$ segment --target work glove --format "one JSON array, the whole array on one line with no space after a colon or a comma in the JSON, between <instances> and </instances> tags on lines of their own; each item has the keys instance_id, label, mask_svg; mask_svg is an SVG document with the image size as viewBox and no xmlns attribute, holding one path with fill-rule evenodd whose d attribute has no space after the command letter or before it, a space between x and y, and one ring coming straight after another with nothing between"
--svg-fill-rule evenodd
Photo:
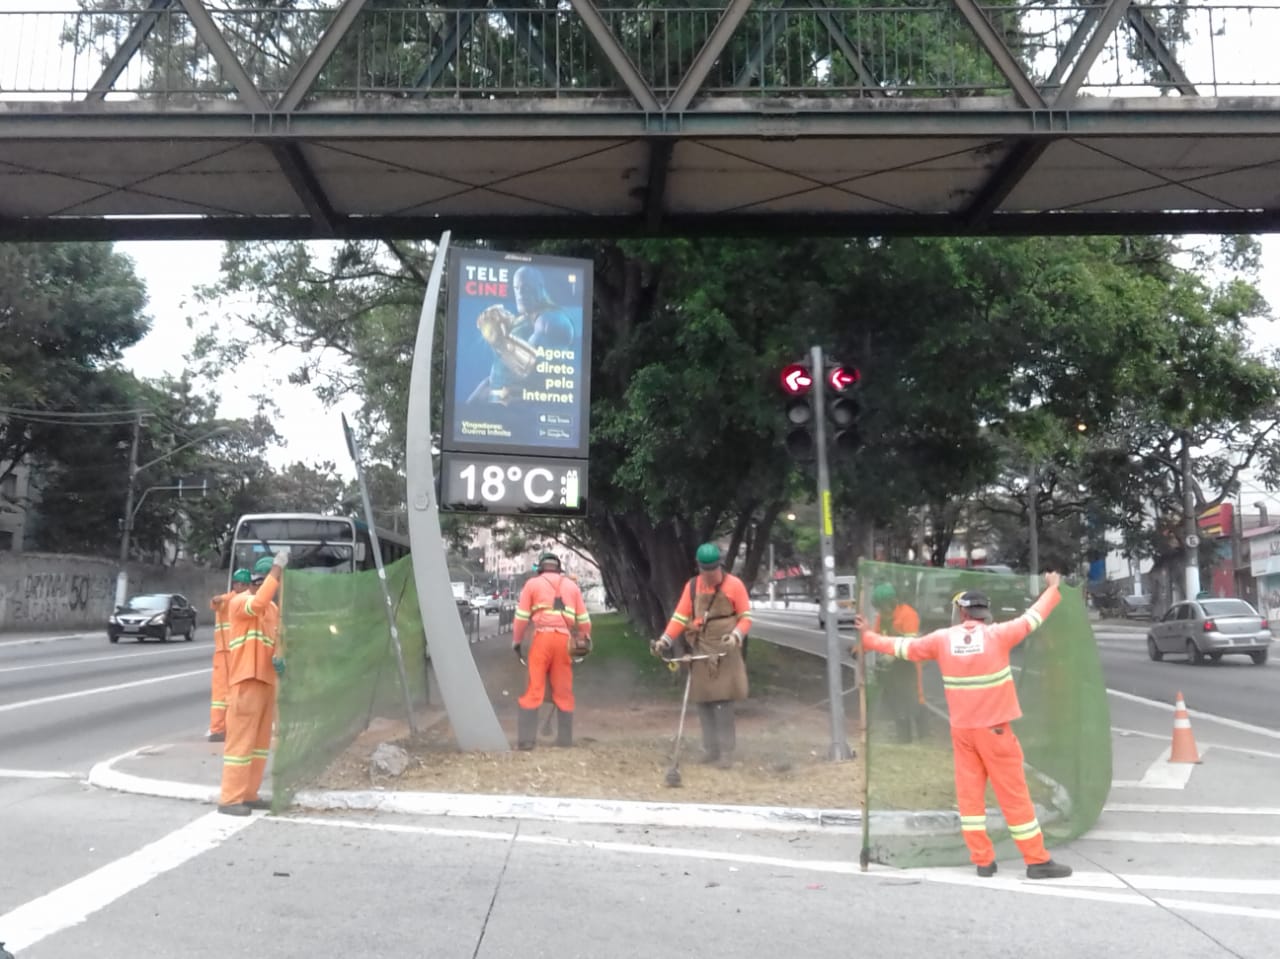
<instances>
[{"instance_id":1,"label":"work glove","mask_svg":"<svg viewBox=\"0 0 1280 959\"><path fill-rule=\"evenodd\" d=\"M736 628L725 638L734 648L741 649L743 642L743 636Z\"/></svg>"},{"instance_id":2,"label":"work glove","mask_svg":"<svg viewBox=\"0 0 1280 959\"><path fill-rule=\"evenodd\" d=\"M514 644L512 647L513 651L522 664L523 664L525 660L522 647L522 644Z\"/></svg>"},{"instance_id":3,"label":"work glove","mask_svg":"<svg viewBox=\"0 0 1280 959\"><path fill-rule=\"evenodd\" d=\"M671 651L671 642L664 636L650 642L649 646L651 654L660 658L665 658L667 653Z\"/></svg>"},{"instance_id":4,"label":"work glove","mask_svg":"<svg viewBox=\"0 0 1280 959\"><path fill-rule=\"evenodd\" d=\"M290 551L288 547L282 547L274 554L273 565L283 568L288 564L290 557Z\"/></svg>"},{"instance_id":5,"label":"work glove","mask_svg":"<svg viewBox=\"0 0 1280 959\"><path fill-rule=\"evenodd\" d=\"M272 657L272 664L278 676L282 677L285 672L285 661L283 657L277 657Z\"/></svg>"}]
</instances>

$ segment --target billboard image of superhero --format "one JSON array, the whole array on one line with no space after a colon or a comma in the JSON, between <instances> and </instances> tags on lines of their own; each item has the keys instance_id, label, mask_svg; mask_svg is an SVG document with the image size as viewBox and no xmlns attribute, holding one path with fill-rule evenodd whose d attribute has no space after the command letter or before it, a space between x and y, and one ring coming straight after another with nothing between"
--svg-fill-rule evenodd
<instances>
[{"instance_id":1,"label":"billboard image of superhero","mask_svg":"<svg viewBox=\"0 0 1280 959\"><path fill-rule=\"evenodd\" d=\"M451 252L448 317L444 448L459 451L537 453L585 457L589 427L590 316L592 265L588 260L456 249Z\"/></svg>"}]
</instances>

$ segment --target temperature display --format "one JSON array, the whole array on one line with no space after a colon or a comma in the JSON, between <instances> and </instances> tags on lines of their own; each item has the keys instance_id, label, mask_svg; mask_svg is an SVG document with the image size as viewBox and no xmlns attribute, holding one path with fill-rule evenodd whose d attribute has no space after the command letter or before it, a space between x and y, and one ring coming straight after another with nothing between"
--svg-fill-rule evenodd
<instances>
[{"instance_id":1,"label":"temperature display","mask_svg":"<svg viewBox=\"0 0 1280 959\"><path fill-rule=\"evenodd\" d=\"M442 510L524 515L540 514L559 515L580 515L585 513L587 460L521 456L491 456L444 452L443 457L443 478L440 502Z\"/></svg>"}]
</instances>

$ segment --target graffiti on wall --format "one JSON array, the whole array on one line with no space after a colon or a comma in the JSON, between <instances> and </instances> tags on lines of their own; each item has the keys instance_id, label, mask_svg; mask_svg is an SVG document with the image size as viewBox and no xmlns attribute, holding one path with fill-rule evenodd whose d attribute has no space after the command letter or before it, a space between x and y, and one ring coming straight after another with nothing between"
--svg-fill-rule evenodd
<instances>
[{"instance_id":1,"label":"graffiti on wall","mask_svg":"<svg viewBox=\"0 0 1280 959\"><path fill-rule=\"evenodd\" d=\"M38 627L97 621L109 614L114 597L114 579L106 572L41 570L27 573L14 573L0 578L0 622L9 627L32 626Z\"/></svg>"}]
</instances>

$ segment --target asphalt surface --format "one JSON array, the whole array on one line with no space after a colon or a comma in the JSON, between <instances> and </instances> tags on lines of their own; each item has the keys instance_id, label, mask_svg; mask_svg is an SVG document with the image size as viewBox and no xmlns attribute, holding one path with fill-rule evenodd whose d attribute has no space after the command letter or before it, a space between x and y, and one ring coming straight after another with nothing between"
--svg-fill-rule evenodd
<instances>
[{"instance_id":1,"label":"asphalt surface","mask_svg":"<svg viewBox=\"0 0 1280 959\"><path fill-rule=\"evenodd\" d=\"M1002 863L998 878L979 882L968 869L857 873L857 835L572 825L344 814L232 820L198 804L98 791L82 783L90 764L205 728L211 645L206 626L194 643L109 645L101 633L58 642L0 642L0 935L20 959L265 956L455 957L702 956L711 940L726 958L780 954L843 957L860 941L887 958L925 954L1002 959L1029 956L1123 955L1132 959L1261 959L1272 956L1280 909L1280 813L1271 797L1280 789L1280 741L1197 719L1205 761L1179 790L1152 791L1137 784L1168 744L1169 711L1119 698L1112 701L1117 787L1095 833L1054 853L1079 873L1066 883L1028 884L1016 862ZM1098 629L1109 686L1164 703L1179 687L1195 709L1274 729L1273 665L1192 666L1147 661L1142 630ZM759 612L756 630L820 652L825 642L812 613ZM1233 801L1266 809L1229 809Z\"/></svg>"},{"instance_id":2,"label":"asphalt surface","mask_svg":"<svg viewBox=\"0 0 1280 959\"><path fill-rule=\"evenodd\" d=\"M207 727L212 650L211 627L200 627L193 642L123 641L111 646L104 632L83 634L80 638L38 643L0 639L0 768L57 771L84 774L95 761L172 736Z\"/></svg>"},{"instance_id":3,"label":"asphalt surface","mask_svg":"<svg viewBox=\"0 0 1280 959\"><path fill-rule=\"evenodd\" d=\"M1264 666L1256 666L1246 657L1226 657L1220 663L1192 666L1182 659L1170 656L1160 663L1149 660L1145 642L1145 624L1094 623L1094 629L1107 686L1113 690L1171 704L1177 691L1181 690L1190 709L1280 731L1280 642L1276 646L1271 659ZM817 628L816 614L808 611L762 610L753 612L753 635L825 656L825 634ZM848 628L841 631L845 665L852 664L846 652L855 634Z\"/></svg>"}]
</instances>

